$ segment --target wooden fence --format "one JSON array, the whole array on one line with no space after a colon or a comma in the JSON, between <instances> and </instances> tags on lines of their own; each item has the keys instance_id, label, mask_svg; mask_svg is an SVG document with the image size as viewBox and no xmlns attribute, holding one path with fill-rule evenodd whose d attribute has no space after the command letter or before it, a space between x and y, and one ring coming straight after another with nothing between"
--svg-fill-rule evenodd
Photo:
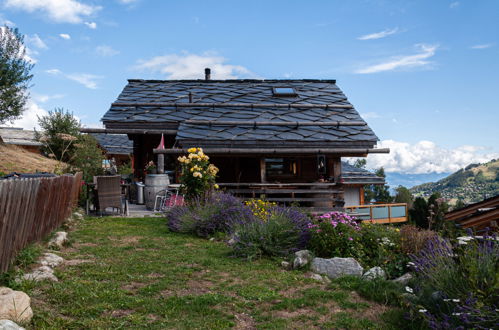
<instances>
[{"instance_id":1,"label":"wooden fence","mask_svg":"<svg viewBox=\"0 0 499 330\"><path fill-rule=\"evenodd\" d=\"M20 250L32 242L40 240L62 224L64 220L70 216L73 208L77 205L81 185L82 173L46 178L7 179L0 181L0 273L7 271L11 262Z\"/></svg>"}]
</instances>

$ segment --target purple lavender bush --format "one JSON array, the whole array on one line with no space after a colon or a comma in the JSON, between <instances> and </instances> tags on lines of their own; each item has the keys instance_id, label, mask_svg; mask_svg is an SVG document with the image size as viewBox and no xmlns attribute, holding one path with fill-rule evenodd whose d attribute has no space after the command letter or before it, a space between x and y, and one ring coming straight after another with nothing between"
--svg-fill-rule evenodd
<instances>
[{"instance_id":1,"label":"purple lavender bush","mask_svg":"<svg viewBox=\"0 0 499 330\"><path fill-rule=\"evenodd\" d=\"M420 316L427 320L429 326L434 329L449 328L463 329L467 328L486 329L499 327L499 243L493 235L481 238L469 240L466 245L452 247L449 241L440 238L436 238L430 241L425 248L415 255L411 256L411 265L416 276L416 286L413 290L417 298L414 303L413 315Z\"/></svg>"},{"instance_id":2,"label":"purple lavender bush","mask_svg":"<svg viewBox=\"0 0 499 330\"><path fill-rule=\"evenodd\" d=\"M208 237L217 233L232 233L236 224L244 223L253 221L254 217L250 209L245 206L239 199L229 194L219 192L215 192L205 197L193 200L186 206L178 206L171 209L166 215L168 228L175 232L180 232L193 233L201 237Z\"/></svg>"},{"instance_id":3,"label":"purple lavender bush","mask_svg":"<svg viewBox=\"0 0 499 330\"><path fill-rule=\"evenodd\" d=\"M233 253L237 256L252 259L258 258L264 256L287 256L296 251L306 247L310 238L310 220L306 215L295 209L283 207L272 207L265 219L259 219L236 226L235 237L235 242L233 245Z\"/></svg>"}]
</instances>

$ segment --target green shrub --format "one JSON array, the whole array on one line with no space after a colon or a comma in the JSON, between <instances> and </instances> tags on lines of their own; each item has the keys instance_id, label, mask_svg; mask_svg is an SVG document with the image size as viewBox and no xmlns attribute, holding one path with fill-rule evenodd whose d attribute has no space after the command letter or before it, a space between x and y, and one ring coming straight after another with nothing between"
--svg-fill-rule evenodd
<instances>
[{"instance_id":1,"label":"green shrub","mask_svg":"<svg viewBox=\"0 0 499 330\"><path fill-rule=\"evenodd\" d=\"M358 259L362 258L364 254L360 241L360 227L353 217L341 212L330 212L318 217L314 224L311 225L312 236L310 242L309 247L314 253L317 256L325 258L334 257L352 257Z\"/></svg>"},{"instance_id":2,"label":"green shrub","mask_svg":"<svg viewBox=\"0 0 499 330\"><path fill-rule=\"evenodd\" d=\"M251 259L258 258L264 256L286 256L298 250L306 247L310 236L309 231L310 221L308 217L299 211L290 208L274 207L270 212L268 216L265 220L259 219L236 226L233 248L234 255Z\"/></svg>"}]
</instances>

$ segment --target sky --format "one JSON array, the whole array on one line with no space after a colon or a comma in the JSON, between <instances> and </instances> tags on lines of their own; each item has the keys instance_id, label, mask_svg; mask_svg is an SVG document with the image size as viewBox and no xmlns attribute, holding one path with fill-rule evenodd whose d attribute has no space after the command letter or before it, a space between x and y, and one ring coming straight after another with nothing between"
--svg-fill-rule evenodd
<instances>
[{"instance_id":1,"label":"sky","mask_svg":"<svg viewBox=\"0 0 499 330\"><path fill-rule=\"evenodd\" d=\"M28 108L23 118L9 125L31 129L37 125L37 117L57 107L68 109L87 127L101 127L100 120L130 78L151 79L203 79L205 66L212 68L212 79L256 78L261 79L334 79L380 139L379 146L392 148L389 155L369 155L368 167L384 166L387 172L416 173L445 173L455 171L469 164L499 158L499 0L424 1L369 0L359 1L246 1L74 0L0 0L0 24L18 28L25 37L28 58L35 64Z\"/></svg>"}]
</instances>

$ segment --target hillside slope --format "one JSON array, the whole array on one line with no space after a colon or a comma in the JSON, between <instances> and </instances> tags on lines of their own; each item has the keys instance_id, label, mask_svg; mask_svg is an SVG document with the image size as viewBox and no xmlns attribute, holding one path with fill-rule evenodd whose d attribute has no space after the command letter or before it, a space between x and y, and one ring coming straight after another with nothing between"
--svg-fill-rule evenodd
<instances>
[{"instance_id":1,"label":"hillside slope","mask_svg":"<svg viewBox=\"0 0 499 330\"><path fill-rule=\"evenodd\" d=\"M16 146L0 144L0 172L8 173L13 172L33 173L36 172L53 172L58 162L38 154L33 153Z\"/></svg>"},{"instance_id":2,"label":"hillside slope","mask_svg":"<svg viewBox=\"0 0 499 330\"><path fill-rule=\"evenodd\" d=\"M420 196L427 197L434 192L440 192L443 197L449 199L460 199L467 203L477 202L482 200L499 194L499 159L482 164L471 164L464 168L436 182L421 184L410 189L415 196Z\"/></svg>"}]
</instances>

